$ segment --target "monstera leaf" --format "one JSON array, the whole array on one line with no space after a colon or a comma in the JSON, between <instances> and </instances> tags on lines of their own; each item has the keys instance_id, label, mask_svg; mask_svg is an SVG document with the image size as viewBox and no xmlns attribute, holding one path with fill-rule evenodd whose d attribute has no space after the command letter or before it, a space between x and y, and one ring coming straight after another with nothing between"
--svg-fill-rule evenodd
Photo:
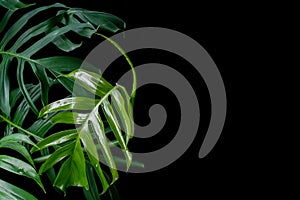
<instances>
[{"instance_id":1,"label":"monstera leaf","mask_svg":"<svg viewBox=\"0 0 300 200\"><path fill-rule=\"evenodd\" d=\"M10 81L8 72L12 65L14 58L17 62L16 70L17 72L17 80L19 88L22 94L33 112L37 115L39 112L24 81L24 67L30 67L39 81L41 98L43 105L47 105L49 88L53 82L49 75L49 73L54 75L56 79L63 72L70 72L79 67L80 63L77 59L66 57L52 57L37 59L33 59L34 55L51 43L55 45L60 49L67 52L78 48L82 44L76 44L66 37L66 33L70 32L74 32L81 36L89 38L97 31L100 30L115 32L125 27L125 23L120 19L110 14L100 12L69 8L59 3L51 5L37 8L27 13L9 27L0 42L0 53L2 57L0 65L0 110L7 116L11 115L12 106L10 103ZM24 30L29 21L40 13L50 9L54 9L58 10L56 16L50 18L36 25ZM1 22L0 33L4 30L11 16L14 12L14 8L5 14ZM70 91L72 90L72 81L60 78L60 82ZM8 7L6 1L0 1L2 6ZM39 40L35 41L38 36L42 36ZM14 3L20 7L20 3ZM25 44L27 48L24 49Z\"/></svg>"},{"instance_id":2,"label":"monstera leaf","mask_svg":"<svg viewBox=\"0 0 300 200\"><path fill-rule=\"evenodd\" d=\"M69 52L81 47L81 43L74 43L67 35L72 32L83 38L89 38L100 31L114 33L125 28L125 23L116 16L107 13L86 10L81 8L71 8L58 3L33 9L24 14L15 22L11 22L12 16L22 8L34 8L33 4L25 4L17 0L0 0L0 5L8 10L1 19L0 26L1 37L0 42L0 124L5 123L4 136L0 141L0 148L11 149L18 152L24 159L15 158L8 155L0 155L0 168L19 175L31 178L44 190L40 175L46 174L52 184L66 193L66 189L71 186L84 187L84 194L87 199L99 199L98 187L94 175L97 175L102 185L102 193L109 189L110 185L119 178L115 163L121 158L114 156L111 148L118 148L122 150L124 156L120 160L125 161L127 169L129 168L132 158L127 146L134 132L132 108L132 102L135 93L128 95L126 89L118 84L114 86L109 83L99 74L91 71L79 70L83 60L74 57L52 55L48 51L49 56L40 58L37 54L52 44L62 51ZM0 199L36 199L33 195L3 180L0 180ZM70 95L65 98L49 104L49 89L54 85L60 85L69 91ZM53 133L52 128L57 124L72 124L75 128L60 131ZM47 10L55 11L55 15L43 21L33 24L38 19L38 15L49 12ZM27 68L31 70L38 82L26 82ZM117 44L100 34L122 52L133 69L132 64L127 56ZM28 128L23 128L24 123L28 119L38 119ZM73 95L74 86L81 88L81 95ZM42 163L37 173L35 163ZM108 166L108 174L103 168L104 164ZM95 98L89 97L84 94L94 94ZM32 157L33 152L40 152L37 156ZM134 87L137 79L134 75ZM55 164L59 170L54 169ZM12 84L15 79L17 84ZM33 138L37 143L33 143ZM43 109L39 110L40 105Z\"/></svg>"},{"instance_id":3,"label":"monstera leaf","mask_svg":"<svg viewBox=\"0 0 300 200\"><path fill-rule=\"evenodd\" d=\"M54 183L55 186L61 189L65 192L68 186L83 186L88 190L88 184L86 168L85 154L87 155L87 159L99 177L103 187L103 193L118 177L114 157L111 152L110 147L110 143L106 136L104 121L112 132L119 147L123 150L127 165L129 168L132 159L127 147L128 139L133 136L133 126L132 107L130 102L130 98L125 88L119 85L113 86L104 80L100 75L84 70L77 70L64 76L68 78L74 79L76 84L97 95L99 99L93 99L85 97L71 97L56 101L44 107L40 112L39 118L49 115L45 121L49 121L51 125L45 132L57 123L72 124L77 125L77 128L60 132L53 134L37 143L37 147L32 148L32 152L44 149L52 146L56 146L56 151L44 162L39 171L40 175L64 159ZM109 184L104 175L99 162L102 157L104 162L110 169L112 182ZM100 113L104 113L102 117Z\"/></svg>"}]
</instances>

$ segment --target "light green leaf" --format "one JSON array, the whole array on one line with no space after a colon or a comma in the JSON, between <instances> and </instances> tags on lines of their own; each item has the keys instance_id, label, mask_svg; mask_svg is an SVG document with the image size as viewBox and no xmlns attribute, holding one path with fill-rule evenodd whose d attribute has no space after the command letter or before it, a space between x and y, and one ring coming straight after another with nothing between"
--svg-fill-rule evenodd
<instances>
[{"instance_id":1,"label":"light green leaf","mask_svg":"<svg viewBox=\"0 0 300 200\"><path fill-rule=\"evenodd\" d=\"M131 163L132 157L131 153L128 150L122 134L118 121L110 104L108 101L109 100L103 100L102 108L104 112L106 118L119 144L124 152L127 162L127 169L128 169ZM126 111L125 114L127 114ZM129 123L128 126L130 125Z\"/></svg>"},{"instance_id":2,"label":"light green leaf","mask_svg":"<svg viewBox=\"0 0 300 200\"><path fill-rule=\"evenodd\" d=\"M66 75L64 75L65 77L74 79L76 83L80 85L87 90L93 94L95 94L99 96L100 97L102 97L112 89L112 88L111 84L106 81L103 77L98 74L84 70L76 70Z\"/></svg>"},{"instance_id":3,"label":"light green leaf","mask_svg":"<svg viewBox=\"0 0 300 200\"><path fill-rule=\"evenodd\" d=\"M71 143L66 145L62 147L57 150L52 154L51 155L42 165L39 170L39 174L41 174L43 173L52 167L60 161L69 156L73 153L75 145L75 142L73 142Z\"/></svg>"},{"instance_id":4,"label":"light green leaf","mask_svg":"<svg viewBox=\"0 0 300 200\"><path fill-rule=\"evenodd\" d=\"M72 129L70 130L65 130L51 135L37 143L36 146L33 147L30 152L32 153L54 145L62 144L63 143L74 139L78 137L78 134L76 129Z\"/></svg>"},{"instance_id":5,"label":"light green leaf","mask_svg":"<svg viewBox=\"0 0 300 200\"><path fill-rule=\"evenodd\" d=\"M96 104L96 101L92 99L83 97L70 97L72 98L67 98L60 100L54 102L44 107L40 112L39 117L41 117L53 112L59 111L70 110L74 110L72 109L79 110L90 110L94 108Z\"/></svg>"},{"instance_id":6,"label":"light green leaf","mask_svg":"<svg viewBox=\"0 0 300 200\"><path fill-rule=\"evenodd\" d=\"M79 140L77 140L75 146L74 150L72 154L62 165L60 169L56 179L53 185L59 188L65 193L66 193L66 188L70 186L75 186L84 187L85 189L89 189L88 180L87 181L85 160Z\"/></svg>"},{"instance_id":7,"label":"light green leaf","mask_svg":"<svg viewBox=\"0 0 300 200\"><path fill-rule=\"evenodd\" d=\"M114 90L111 95L112 103L113 108L117 111L118 115L123 126L122 127L126 134L126 146L128 143L129 139L133 137L134 133L134 129L133 110L132 105L130 101L130 98L126 91L126 90L123 86L119 86L118 89L119 90Z\"/></svg>"}]
</instances>

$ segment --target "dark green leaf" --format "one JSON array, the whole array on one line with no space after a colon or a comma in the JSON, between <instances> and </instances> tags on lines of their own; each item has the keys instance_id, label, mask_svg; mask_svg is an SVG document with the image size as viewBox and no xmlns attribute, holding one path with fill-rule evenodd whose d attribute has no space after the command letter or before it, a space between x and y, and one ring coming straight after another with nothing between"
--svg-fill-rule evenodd
<instances>
[{"instance_id":1,"label":"dark green leaf","mask_svg":"<svg viewBox=\"0 0 300 200\"><path fill-rule=\"evenodd\" d=\"M27 135L19 133L13 133L15 134L8 135L4 137L0 140L0 142L5 142L10 141L21 142L35 146L36 146L30 139Z\"/></svg>"},{"instance_id":2,"label":"dark green leaf","mask_svg":"<svg viewBox=\"0 0 300 200\"><path fill-rule=\"evenodd\" d=\"M65 72L69 72L73 71L77 69L81 66L82 62L83 61L77 58L65 56L56 56L54 57L50 57L39 59L36 60L37 63L42 66L52 71L58 72L60 73Z\"/></svg>"},{"instance_id":3,"label":"dark green leaf","mask_svg":"<svg viewBox=\"0 0 300 200\"><path fill-rule=\"evenodd\" d=\"M36 4L25 4L21 2L18 0L0 0L0 6L2 6L8 9L12 10L16 10L21 8L25 8Z\"/></svg>"},{"instance_id":4,"label":"dark green leaf","mask_svg":"<svg viewBox=\"0 0 300 200\"><path fill-rule=\"evenodd\" d=\"M19 153L24 156L31 165L34 166L34 163L31 157L31 156L25 147L17 142L13 141L9 141L3 142L0 141L0 148L8 148L18 152Z\"/></svg>"},{"instance_id":5,"label":"dark green leaf","mask_svg":"<svg viewBox=\"0 0 300 200\"><path fill-rule=\"evenodd\" d=\"M33 38L37 36L46 32L48 32L61 21L63 17L62 15L58 15L58 16L53 17L42 22L32 27L27 30L20 36L9 50L9 52L17 53L16 52L17 50Z\"/></svg>"},{"instance_id":6,"label":"dark green leaf","mask_svg":"<svg viewBox=\"0 0 300 200\"><path fill-rule=\"evenodd\" d=\"M101 194L105 193L109 187L111 185L109 185L107 180L100 166L100 164L98 160L88 152L87 152L90 162L98 176L101 182L102 186L103 190L102 188L102 192ZM105 162L105 160L102 161Z\"/></svg>"},{"instance_id":7,"label":"dark green leaf","mask_svg":"<svg viewBox=\"0 0 300 200\"><path fill-rule=\"evenodd\" d=\"M81 46L81 42L80 44L76 44L70 41L65 35L61 35L61 36L55 38L52 42L52 43L60 49L66 52L69 52L74 50L80 47ZM52 28L51 31L59 29L60 28L56 26Z\"/></svg>"},{"instance_id":8,"label":"dark green leaf","mask_svg":"<svg viewBox=\"0 0 300 200\"><path fill-rule=\"evenodd\" d=\"M95 11L91 11L79 8L72 8L67 12L72 13L77 16L84 21L87 21L99 28L101 30L103 30L115 33L116 32L119 30L124 30L126 25L124 21L117 17L111 14L102 12Z\"/></svg>"},{"instance_id":9,"label":"dark green leaf","mask_svg":"<svg viewBox=\"0 0 300 200\"><path fill-rule=\"evenodd\" d=\"M38 200L34 196L27 192L15 186L0 179L0 199L7 200Z\"/></svg>"},{"instance_id":10,"label":"dark green leaf","mask_svg":"<svg viewBox=\"0 0 300 200\"><path fill-rule=\"evenodd\" d=\"M9 9L3 17L0 23L0 33L3 31L7 24L11 16L14 12L10 10Z\"/></svg>"},{"instance_id":11,"label":"dark green leaf","mask_svg":"<svg viewBox=\"0 0 300 200\"><path fill-rule=\"evenodd\" d=\"M20 160L9 156L4 155L0 155L0 168L1 168L10 172L14 173L18 175L25 176L32 179L45 191L42 183L39 176L36 172L34 168L28 164L23 161Z\"/></svg>"},{"instance_id":12,"label":"dark green leaf","mask_svg":"<svg viewBox=\"0 0 300 200\"><path fill-rule=\"evenodd\" d=\"M19 63L17 70L17 79L18 83L23 95L25 98L30 107L35 114L38 115L38 110L35 105L31 97L30 96L29 92L27 90L26 86L24 82L23 74L25 65L25 60L18 59L18 63Z\"/></svg>"},{"instance_id":13,"label":"dark green leaf","mask_svg":"<svg viewBox=\"0 0 300 200\"><path fill-rule=\"evenodd\" d=\"M22 126L23 123L28 114L30 107L27 102L24 98L18 106L14 114L13 119L12 121L16 124L20 126ZM29 92L31 99L35 102L40 96L40 89L39 85L35 85L31 88L32 87L27 87L27 90L29 90ZM10 134L13 133L13 129L14 129L9 123L6 128L6 134ZM33 131L29 131L32 132L37 133L39 132Z\"/></svg>"},{"instance_id":14,"label":"dark green leaf","mask_svg":"<svg viewBox=\"0 0 300 200\"><path fill-rule=\"evenodd\" d=\"M36 66L34 63L30 63L31 66L40 83L41 89L41 97L43 105L44 106L48 104L48 94L50 86L50 79L47 74L45 68L37 67Z\"/></svg>"},{"instance_id":15,"label":"dark green leaf","mask_svg":"<svg viewBox=\"0 0 300 200\"><path fill-rule=\"evenodd\" d=\"M53 31L47 34L47 35L36 42L31 46L24 51L23 50L22 55L26 57L30 57L43 48L52 41L59 36L60 36L76 28L81 27L89 27L89 24L72 24Z\"/></svg>"},{"instance_id":16,"label":"dark green leaf","mask_svg":"<svg viewBox=\"0 0 300 200\"><path fill-rule=\"evenodd\" d=\"M16 104L17 102L20 98L22 96L22 92L21 92L20 88L17 88L13 90L10 93L10 105L12 109ZM32 89L35 86L32 84L26 84L25 86L28 91Z\"/></svg>"},{"instance_id":17,"label":"dark green leaf","mask_svg":"<svg viewBox=\"0 0 300 200\"><path fill-rule=\"evenodd\" d=\"M87 200L100 200L99 197L98 186L97 186L93 171L93 166L92 166L89 164L87 164L86 172L89 185L89 189L88 190L84 188L83 189L84 194Z\"/></svg>"},{"instance_id":18,"label":"dark green leaf","mask_svg":"<svg viewBox=\"0 0 300 200\"><path fill-rule=\"evenodd\" d=\"M9 103L10 101L9 96L10 88L10 84L8 74L8 66L10 65L11 61L11 59L4 55L2 55L3 60L2 61L0 64L0 110L2 110L5 115L10 116L10 114L11 108ZM0 47L1 49L1 45Z\"/></svg>"},{"instance_id":19,"label":"dark green leaf","mask_svg":"<svg viewBox=\"0 0 300 200\"><path fill-rule=\"evenodd\" d=\"M26 25L29 20L37 14L41 12L50 8L65 8L65 6L61 4L57 3L52 5L40 7L33 10L27 13L20 18L17 22L13 24L5 34L0 43L0 50L4 50L5 47L10 40Z\"/></svg>"}]
</instances>

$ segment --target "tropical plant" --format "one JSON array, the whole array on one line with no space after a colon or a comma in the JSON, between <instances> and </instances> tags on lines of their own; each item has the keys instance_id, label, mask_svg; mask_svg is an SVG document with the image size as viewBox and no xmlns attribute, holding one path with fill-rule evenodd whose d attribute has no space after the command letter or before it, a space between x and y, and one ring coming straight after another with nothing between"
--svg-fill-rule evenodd
<instances>
[{"instance_id":1,"label":"tropical plant","mask_svg":"<svg viewBox=\"0 0 300 200\"><path fill-rule=\"evenodd\" d=\"M135 75L133 70L134 77L133 90L130 96L122 85L112 85L103 78L97 70L91 71L80 69L83 60L69 56L48 55L48 57L38 58L37 54L51 44L65 52L69 52L79 48L82 44L76 44L68 37L68 33L74 33L80 37L89 38L96 34L109 39L97 32L114 33L125 28L125 23L116 16L107 13L86 10L81 8L71 8L58 3L47 6L38 7L27 12L15 22L11 22L11 17L21 9L31 9L34 4L25 4L17 0L0 0L0 5L8 10L0 23L0 34L3 35L0 44L1 61L0 66L0 123L3 134L0 140L0 148L7 148L18 152L20 156L0 155L0 168L12 173L33 179L44 192L48 189L44 187L43 180L44 174L48 176L48 181L66 195L67 188L71 186L82 187L86 199L99 199L99 194L105 193L118 178L118 173L116 167L117 160L124 160L128 169L132 159L127 143L134 133L132 106L135 90ZM0 178L0 199L36 199L34 195L12 184L5 181ZM69 92L64 99L59 99L49 104L49 90L54 86L61 86ZM35 16L49 10L54 10L56 14L48 19L28 27L29 21L39 19ZM115 146L121 148L124 154L124 158L118 158L112 154L111 148ZM24 74L30 68L38 83L25 81L28 74ZM97 185L96 176L100 180L102 187L102 192ZM75 92L72 87L80 88L80 92ZM117 48L122 51L117 44L109 40ZM126 55L125 55L132 69L134 68ZM108 166L107 170L103 169L104 164ZM61 123L65 126L55 126ZM12 82L15 78L17 83ZM28 127L24 125L30 123ZM91 98L94 94L95 98Z\"/></svg>"}]
</instances>

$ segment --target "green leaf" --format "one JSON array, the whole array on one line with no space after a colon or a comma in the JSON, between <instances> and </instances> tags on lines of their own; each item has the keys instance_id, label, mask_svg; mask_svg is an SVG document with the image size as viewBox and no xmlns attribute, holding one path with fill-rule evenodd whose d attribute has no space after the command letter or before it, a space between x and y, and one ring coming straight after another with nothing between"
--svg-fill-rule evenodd
<instances>
[{"instance_id":1,"label":"green leaf","mask_svg":"<svg viewBox=\"0 0 300 200\"><path fill-rule=\"evenodd\" d=\"M51 118L51 122L55 125L56 124L62 123L60 124L81 124L85 122L88 116L89 115L85 113L69 112L59 112L59 113L55 115Z\"/></svg>"},{"instance_id":2,"label":"green leaf","mask_svg":"<svg viewBox=\"0 0 300 200\"><path fill-rule=\"evenodd\" d=\"M33 166L35 166L30 154L29 153L25 147L17 142L13 141L4 141L6 142L0 141L0 148L8 148L18 152L19 153L25 157L29 163Z\"/></svg>"},{"instance_id":3,"label":"green leaf","mask_svg":"<svg viewBox=\"0 0 300 200\"><path fill-rule=\"evenodd\" d=\"M46 72L45 68L39 67L32 63L30 63L31 67L34 72L40 83L41 89L41 97L43 106L47 105L48 103L48 94L50 86L51 79L48 76Z\"/></svg>"},{"instance_id":4,"label":"green leaf","mask_svg":"<svg viewBox=\"0 0 300 200\"><path fill-rule=\"evenodd\" d=\"M106 192L110 185L109 185L108 181L103 172L100 166L100 164L98 160L88 152L87 152L90 162L98 176L101 182L102 186L103 190L102 188L102 193L100 194L104 194ZM105 161L106 160L102 161L105 162Z\"/></svg>"},{"instance_id":5,"label":"green leaf","mask_svg":"<svg viewBox=\"0 0 300 200\"><path fill-rule=\"evenodd\" d=\"M17 80L22 93L24 96L26 100L33 112L37 115L39 114L38 110L35 105L31 97L30 96L29 92L27 91L26 86L24 82L23 74L25 65L25 61L20 59L18 59L18 63L19 63L17 70Z\"/></svg>"},{"instance_id":6,"label":"green leaf","mask_svg":"<svg viewBox=\"0 0 300 200\"><path fill-rule=\"evenodd\" d=\"M30 152L32 153L54 145L62 144L63 143L74 139L79 136L76 129L72 129L70 130L65 130L51 135L37 143L36 146L33 147Z\"/></svg>"},{"instance_id":7,"label":"green leaf","mask_svg":"<svg viewBox=\"0 0 300 200\"><path fill-rule=\"evenodd\" d=\"M43 173L52 167L60 161L69 156L73 153L75 145L75 142L73 142L71 143L66 145L62 147L57 150L52 154L51 155L42 165L39 170L39 174L41 174Z\"/></svg>"},{"instance_id":8,"label":"green leaf","mask_svg":"<svg viewBox=\"0 0 300 200\"><path fill-rule=\"evenodd\" d=\"M5 115L10 116L11 108L9 103L10 101L9 97L10 85L8 74L8 66L10 65L11 61L12 60L6 57L7 56L2 55L2 61L0 65L0 109ZM1 49L1 45L0 47Z\"/></svg>"},{"instance_id":9,"label":"green leaf","mask_svg":"<svg viewBox=\"0 0 300 200\"><path fill-rule=\"evenodd\" d=\"M105 134L105 128L99 112L99 105L103 108L102 110L110 128L114 132L117 143L123 150L125 155L127 168L129 167L132 158L129 152L117 118L113 108L114 106L117 111L118 115L122 115L122 122L126 128L125 131L131 131L127 135L133 135L133 128L132 109L129 96L124 88L118 85L113 87L109 84L106 85L106 81L99 75L92 72L80 70L76 70L65 77L73 78L77 84L92 92L99 92L97 93L103 97L97 101L96 107L94 99L87 100L82 97L73 97L57 101L43 108L40 114L40 117L48 114L57 113L50 118L53 123L59 123L78 124L79 137L88 156L89 160L94 168L103 186L103 193L107 190L109 186L99 163L99 157L97 149L99 149L104 162L109 168L112 176L110 185L119 178L113 156L110 150L110 146ZM113 103L111 105L108 100L111 96ZM84 113L79 112L84 109ZM88 109L92 108L89 112ZM85 117L80 117L82 115Z\"/></svg>"},{"instance_id":10,"label":"green leaf","mask_svg":"<svg viewBox=\"0 0 300 200\"><path fill-rule=\"evenodd\" d=\"M72 8L67 12L72 13L80 18L81 20L90 22L92 24L99 28L99 29L115 33L116 32L120 30L124 30L126 26L125 22L119 18L111 14L102 12L95 11L91 11L79 8Z\"/></svg>"},{"instance_id":11,"label":"green leaf","mask_svg":"<svg viewBox=\"0 0 300 200\"><path fill-rule=\"evenodd\" d=\"M113 107L117 112L121 122L122 122L123 128L126 134L126 146L128 143L129 139L133 137L134 133L134 129L133 112L132 106L130 100L130 98L127 93L125 88L121 86L120 86L118 90L114 90L111 95L112 103Z\"/></svg>"},{"instance_id":12,"label":"green leaf","mask_svg":"<svg viewBox=\"0 0 300 200\"><path fill-rule=\"evenodd\" d=\"M0 50L4 50L4 49L9 41L26 25L29 20L37 14L48 9L53 8L65 8L67 7L61 4L57 3L52 5L40 7L33 10L25 14L17 21L11 26L5 34L0 43Z\"/></svg>"},{"instance_id":13,"label":"green leaf","mask_svg":"<svg viewBox=\"0 0 300 200\"><path fill-rule=\"evenodd\" d=\"M9 141L20 142L21 142L32 145L32 146L36 146L30 139L27 135L19 133L13 133L15 134L8 135L2 138L1 137L0 143L2 142L4 143Z\"/></svg>"},{"instance_id":14,"label":"green leaf","mask_svg":"<svg viewBox=\"0 0 300 200\"><path fill-rule=\"evenodd\" d=\"M109 100L103 100L102 108L104 112L106 118L117 140L119 144L124 152L127 162L127 169L128 169L131 163L132 157L131 153L128 150L125 142L119 125L118 120L115 115L113 110L112 107L108 101ZM130 125L129 123L128 126ZM126 115L126 112L125 113Z\"/></svg>"},{"instance_id":15,"label":"green leaf","mask_svg":"<svg viewBox=\"0 0 300 200\"><path fill-rule=\"evenodd\" d=\"M74 50L80 47L82 43L78 44L76 44L72 42L64 35L60 36L56 38L51 42L60 49L66 52L69 52ZM59 29L60 28L56 26L52 28L51 31Z\"/></svg>"},{"instance_id":16,"label":"green leaf","mask_svg":"<svg viewBox=\"0 0 300 200\"><path fill-rule=\"evenodd\" d=\"M9 156L4 155L0 155L0 168L1 168L10 172L33 179L43 190L44 191L45 191L44 187L39 176L36 172L34 168L28 164L23 161L20 160Z\"/></svg>"},{"instance_id":17,"label":"green leaf","mask_svg":"<svg viewBox=\"0 0 300 200\"><path fill-rule=\"evenodd\" d=\"M85 148L89 153L90 159L92 160L91 156L99 161L98 154L95 150L94 147L95 149L94 141L89 138L93 135L97 140L97 144L96 144L100 149L106 162L107 166L109 166L112 176L112 183L118 179L118 175L114 161L105 135L103 123L100 116L98 112L98 108L99 104L91 112L86 120L79 129L80 131L80 137Z\"/></svg>"},{"instance_id":18,"label":"green leaf","mask_svg":"<svg viewBox=\"0 0 300 200\"><path fill-rule=\"evenodd\" d=\"M87 164L86 172L89 185L89 189L88 190L84 188L83 189L84 194L87 200L100 200L99 197L98 187L96 183L95 176L94 178L93 166L92 166L89 164Z\"/></svg>"},{"instance_id":19,"label":"green leaf","mask_svg":"<svg viewBox=\"0 0 300 200\"><path fill-rule=\"evenodd\" d=\"M39 65L50 70L50 71L58 80L68 91L72 93L73 91L74 81L69 78L67 78L60 75L64 72L70 72L80 68L81 64L82 64L82 60L76 58L64 56L54 56L56 57L52 57L44 58L36 60Z\"/></svg>"},{"instance_id":20,"label":"green leaf","mask_svg":"<svg viewBox=\"0 0 300 200\"><path fill-rule=\"evenodd\" d=\"M20 98L21 96L22 98L22 93L20 89L21 88L17 88L13 90L10 93L10 105L12 109L16 104L17 102ZM32 89L35 86L32 84L26 84L25 86L28 91Z\"/></svg>"},{"instance_id":21,"label":"green leaf","mask_svg":"<svg viewBox=\"0 0 300 200\"><path fill-rule=\"evenodd\" d=\"M75 186L84 187L85 189L89 189L88 180L87 181L85 160L79 140L77 140L75 146L74 150L72 154L62 165L60 169L56 179L53 185L59 188L65 193L66 193L66 188L70 186Z\"/></svg>"},{"instance_id":22,"label":"green leaf","mask_svg":"<svg viewBox=\"0 0 300 200\"><path fill-rule=\"evenodd\" d=\"M99 96L100 97L102 97L112 89L112 88L111 84L106 81L103 77L98 74L84 70L76 70L66 75L64 75L65 77L74 79L76 83L80 85L87 90L93 94L95 94Z\"/></svg>"},{"instance_id":23,"label":"green leaf","mask_svg":"<svg viewBox=\"0 0 300 200\"><path fill-rule=\"evenodd\" d=\"M36 61L38 64L52 71L58 72L60 73L65 72L69 72L73 71L77 69L81 66L82 62L83 61L77 58L66 56L53 56L55 57L50 57L38 59Z\"/></svg>"},{"instance_id":24,"label":"green leaf","mask_svg":"<svg viewBox=\"0 0 300 200\"><path fill-rule=\"evenodd\" d=\"M38 199L29 193L15 186L0 179L0 199L11 200L36 200Z\"/></svg>"},{"instance_id":25,"label":"green leaf","mask_svg":"<svg viewBox=\"0 0 300 200\"><path fill-rule=\"evenodd\" d=\"M90 182L93 199L98 197L98 192L92 169L96 172L102 184L104 193L118 177L114 159L110 150L111 146L107 139L105 130L111 129L115 134L116 143L124 149L127 165L129 166L131 159L127 146L129 136L133 134L130 106L127 105L130 99L126 92L120 95L114 94L113 90L118 90L120 86L114 87L97 73L82 70L78 70L83 62L79 59L68 57L51 57L39 59L31 58L50 43L62 50L68 52L78 48L82 44L76 44L71 41L67 33L73 32L81 36L89 38L98 30L114 32L125 28L125 23L117 17L107 13L77 9L71 9L61 4L53 4L53 5L37 8L23 15L14 24L6 28L8 22L14 11L8 11L1 20L0 32L7 29L0 41L0 52L1 56L0 71L0 121L7 122L5 134L11 134L0 140L0 147L13 149L21 154L33 165L33 161L27 150L20 142L33 145L32 152L41 150L41 157L37 159L43 162L39 173L46 173L53 185L65 192L68 186L81 186L88 190ZM32 167L21 160L7 156L0 156L0 167L14 173L32 178L43 188L38 175ZM53 83L59 82L76 97L67 98L47 105L49 89ZM41 119L37 119L29 129L22 128L23 123L28 116L30 109L37 114L36 102L40 97L44 108L40 112ZM57 15L39 23L26 30L23 29L38 14L51 8L58 9ZM54 125L59 123L76 125L77 129L62 131L42 139ZM40 84L25 84L23 72L26 66L31 67ZM11 92L10 80L15 80L8 75L11 70L11 63L14 58L18 61L16 65L18 87ZM9 6L5 0L0 0L0 5L8 7L13 10L28 6L17 0L10 0ZM98 156L102 156L104 162L108 165L112 177L105 177L100 164ZM18 130L34 137L39 142L36 146L26 135L15 133L13 126ZM9 199L12 194L7 190L0 190L0 199L3 195ZM53 166L58 163L62 163L58 175L55 175ZM87 153L87 162L91 164L87 171L84 153ZM80 86L78 91L73 92L74 83ZM109 121L109 127L104 127L103 119ZM104 106L103 112L108 112L101 115L99 106ZM55 150L51 155L48 148L53 146ZM95 100L91 98L95 94L102 98ZM125 136L122 135L120 124L124 127ZM54 75L54 81L48 74ZM116 98L125 98L117 101ZM112 103L108 102L111 97Z\"/></svg>"},{"instance_id":26,"label":"green leaf","mask_svg":"<svg viewBox=\"0 0 300 200\"><path fill-rule=\"evenodd\" d=\"M67 98L60 100L54 102L44 107L40 112L39 117L41 117L53 112L60 111L75 109L76 110L90 110L94 108L96 104L96 101L92 99L83 97L70 97L72 98Z\"/></svg>"},{"instance_id":27,"label":"green leaf","mask_svg":"<svg viewBox=\"0 0 300 200\"><path fill-rule=\"evenodd\" d=\"M4 16L3 17L0 23L0 33L3 31L8 22L10 17L11 17L14 12L15 11L8 10Z\"/></svg>"},{"instance_id":28,"label":"green leaf","mask_svg":"<svg viewBox=\"0 0 300 200\"><path fill-rule=\"evenodd\" d=\"M23 123L29 112L30 108L30 107L27 102L26 99L23 99L17 107L13 117L12 122L20 126L22 126ZM40 89L39 85L32 85L32 87L26 87L29 92L30 96L34 103L40 96ZM14 127L13 127L9 124L8 124L5 131L5 134L8 135L13 133ZM20 88L19 88L15 90L15 97L19 97L17 96L20 95L21 91ZM12 100L10 105L14 105L16 102ZM14 98L13 94L11 94L12 98ZM37 133L38 132L32 131L29 132L33 132Z\"/></svg>"},{"instance_id":29,"label":"green leaf","mask_svg":"<svg viewBox=\"0 0 300 200\"><path fill-rule=\"evenodd\" d=\"M25 8L36 4L25 4L21 2L18 0L0 0L0 6L2 6L8 9L12 10L16 10L21 8Z\"/></svg>"}]
</instances>

